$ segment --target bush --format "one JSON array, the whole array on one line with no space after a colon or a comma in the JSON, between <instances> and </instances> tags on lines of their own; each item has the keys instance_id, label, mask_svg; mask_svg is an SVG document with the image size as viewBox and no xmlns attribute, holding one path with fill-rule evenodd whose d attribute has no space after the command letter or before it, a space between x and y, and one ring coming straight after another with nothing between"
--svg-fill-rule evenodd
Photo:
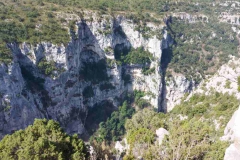
<instances>
[{"instance_id":1,"label":"bush","mask_svg":"<svg viewBox=\"0 0 240 160\"><path fill-rule=\"evenodd\" d=\"M222 118L220 124L221 122L221 126L224 126L230 119L232 115L235 111L238 108L239 104L238 100L232 95L226 94L228 93L223 94L218 92L216 92L211 95L206 96L204 95L199 95L197 94L193 95L189 101L182 102L181 105L177 105L171 112L171 114L182 114L188 116L189 119L193 119L191 118L196 117L200 118L203 117L207 118L218 119L220 118L223 114L225 118Z\"/></svg>"},{"instance_id":2,"label":"bush","mask_svg":"<svg viewBox=\"0 0 240 160\"><path fill-rule=\"evenodd\" d=\"M146 108L144 109L139 111L135 114L134 114L132 118L127 120L125 126L125 127L127 131L128 132L132 130L135 131L142 128L145 128L154 132L159 128L161 127L165 127L164 117L165 119L166 117L166 115L161 113L154 112L153 110Z\"/></svg>"},{"instance_id":3,"label":"bush","mask_svg":"<svg viewBox=\"0 0 240 160\"><path fill-rule=\"evenodd\" d=\"M151 68L147 67L145 67L142 69L142 73L145 75L149 75L155 72L155 67Z\"/></svg>"},{"instance_id":4,"label":"bush","mask_svg":"<svg viewBox=\"0 0 240 160\"><path fill-rule=\"evenodd\" d=\"M17 131L11 135L6 135L0 142L0 155L1 159L53 159L51 160L58 159L63 159L76 160L81 159L83 160L88 158L89 154L87 148L82 140L78 139L78 135L70 136L63 132L58 123L52 120L47 121L46 119L42 120L36 119L33 125L31 125L25 129Z\"/></svg>"},{"instance_id":5,"label":"bush","mask_svg":"<svg viewBox=\"0 0 240 160\"><path fill-rule=\"evenodd\" d=\"M55 62L53 61L47 61L46 58L44 58L40 60L38 64L38 67L44 74L48 76L53 74L53 72L57 70L56 65L55 67Z\"/></svg>"},{"instance_id":6,"label":"bush","mask_svg":"<svg viewBox=\"0 0 240 160\"><path fill-rule=\"evenodd\" d=\"M150 52L146 51L145 51L143 47L142 47L135 49L131 49L129 53L127 55L123 55L122 53L121 58L121 62L125 64L137 64L146 65L150 63L151 61L152 56Z\"/></svg>"},{"instance_id":7,"label":"bush","mask_svg":"<svg viewBox=\"0 0 240 160\"><path fill-rule=\"evenodd\" d=\"M178 156L179 159L186 159L188 156L193 157L197 159L204 159L203 157L207 154L206 149L210 149L211 145L215 143L215 139L209 138L209 137L213 136L214 138L215 134L214 128L207 123L205 122L201 122L195 119L191 119L193 120L187 121L179 122L179 120L175 121L172 122L170 126L169 132L170 132L169 136L166 138L161 147L162 151L166 149L167 154L165 155L167 160L172 158L170 157L174 157Z\"/></svg>"},{"instance_id":8,"label":"bush","mask_svg":"<svg viewBox=\"0 0 240 160\"><path fill-rule=\"evenodd\" d=\"M26 37L26 32L23 25L17 24L14 22L0 22L0 40L3 42L9 43L12 42L23 42L23 41Z\"/></svg>"},{"instance_id":9,"label":"bush","mask_svg":"<svg viewBox=\"0 0 240 160\"><path fill-rule=\"evenodd\" d=\"M40 15L36 9L34 9L32 10L27 13L27 17L32 18L37 18L39 15L40 17Z\"/></svg>"},{"instance_id":10,"label":"bush","mask_svg":"<svg viewBox=\"0 0 240 160\"><path fill-rule=\"evenodd\" d=\"M12 55L10 49L8 49L6 44L3 42L1 43L0 41L0 62L3 62L8 64L9 63L12 61Z\"/></svg>"},{"instance_id":11,"label":"bush","mask_svg":"<svg viewBox=\"0 0 240 160\"><path fill-rule=\"evenodd\" d=\"M126 101L124 101L123 105L119 107L118 111L116 111L112 113L110 118L108 118L106 122L103 122L99 124L99 128L95 134L101 142L106 141L111 142L109 141L114 141L118 140L124 135L125 131L125 127L124 127L126 119L131 117L133 115L134 111L134 109L126 103L128 102Z\"/></svg>"},{"instance_id":12,"label":"bush","mask_svg":"<svg viewBox=\"0 0 240 160\"><path fill-rule=\"evenodd\" d=\"M139 128L141 129L133 130L132 130L128 133L127 140L131 147L133 148L135 144L152 144L154 141L155 135L154 137L154 132L152 132L152 131L145 128Z\"/></svg>"},{"instance_id":13,"label":"bush","mask_svg":"<svg viewBox=\"0 0 240 160\"><path fill-rule=\"evenodd\" d=\"M50 12L48 12L47 15L48 18L54 18L54 15Z\"/></svg>"},{"instance_id":14,"label":"bush","mask_svg":"<svg viewBox=\"0 0 240 160\"><path fill-rule=\"evenodd\" d=\"M228 79L225 84L225 88L230 89L230 87L231 83Z\"/></svg>"},{"instance_id":15,"label":"bush","mask_svg":"<svg viewBox=\"0 0 240 160\"><path fill-rule=\"evenodd\" d=\"M140 109L142 109L146 107L150 106L150 103L146 100L141 98L145 96L145 93L141 91L135 90L134 91L134 101L139 108Z\"/></svg>"}]
</instances>

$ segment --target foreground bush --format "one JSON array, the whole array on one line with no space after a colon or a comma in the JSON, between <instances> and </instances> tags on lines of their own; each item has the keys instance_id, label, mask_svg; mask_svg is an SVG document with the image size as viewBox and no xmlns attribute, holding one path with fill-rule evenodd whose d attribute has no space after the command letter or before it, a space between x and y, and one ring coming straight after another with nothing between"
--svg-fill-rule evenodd
<instances>
[{"instance_id":1,"label":"foreground bush","mask_svg":"<svg viewBox=\"0 0 240 160\"><path fill-rule=\"evenodd\" d=\"M48 120L44 119L45 120L36 119L33 125L29 126L25 130L21 130L17 131L11 135L6 135L0 142L0 160L22 159L26 159L51 160L66 160L64 159L73 160L83 160L88 158L88 154L87 149L84 143L81 139L78 139L77 135L69 136L65 133L63 131L58 123L52 120Z\"/></svg>"}]
</instances>

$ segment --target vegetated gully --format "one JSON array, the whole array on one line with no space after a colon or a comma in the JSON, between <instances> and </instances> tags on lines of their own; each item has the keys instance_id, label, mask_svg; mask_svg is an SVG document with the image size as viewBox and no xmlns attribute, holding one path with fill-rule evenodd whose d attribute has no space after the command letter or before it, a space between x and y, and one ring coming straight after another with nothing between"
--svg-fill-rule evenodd
<instances>
[{"instance_id":1,"label":"vegetated gully","mask_svg":"<svg viewBox=\"0 0 240 160\"><path fill-rule=\"evenodd\" d=\"M161 91L158 101L158 112L161 112L166 113L167 109L166 94L166 80L165 82L166 71L168 67L169 62L170 63L172 56L172 51L170 47L166 49L164 49L162 50L162 54L160 64L161 80L161 85L162 85L161 89L160 93Z\"/></svg>"}]
</instances>

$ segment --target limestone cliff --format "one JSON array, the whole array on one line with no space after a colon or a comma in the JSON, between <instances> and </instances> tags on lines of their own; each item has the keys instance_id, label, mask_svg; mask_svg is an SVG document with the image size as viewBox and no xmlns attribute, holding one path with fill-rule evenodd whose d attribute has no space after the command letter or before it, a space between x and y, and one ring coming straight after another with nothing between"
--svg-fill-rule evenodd
<instances>
[{"instance_id":1,"label":"limestone cliff","mask_svg":"<svg viewBox=\"0 0 240 160\"><path fill-rule=\"evenodd\" d=\"M236 160L240 159L240 127L239 123L240 119L240 110L238 109L234 114L230 121L225 129L224 133L225 135L221 138L224 140L229 140L233 143L226 149L224 160Z\"/></svg>"},{"instance_id":2,"label":"limestone cliff","mask_svg":"<svg viewBox=\"0 0 240 160\"><path fill-rule=\"evenodd\" d=\"M171 42L171 38L165 33L161 41L154 35L147 39L142 36L142 34L134 30L135 25L132 21L120 16L116 18L109 17L102 19L100 23L96 17L91 21L77 21L77 31L72 33L72 39L67 46L60 45L55 45L45 42L35 45L25 43L21 44L14 43L8 44L13 54L14 58L13 62L7 66L3 64L0 67L1 76L0 80L2 85L0 87L1 98L0 125L0 132L1 136L25 127L31 124L35 118L45 118L57 120L67 132L71 134L76 133L80 135L85 132L85 122L88 115L88 109L104 102L111 102L116 108L119 102L118 100L123 93L137 89L147 92L151 92L151 96L146 97L154 107L159 108L159 97L162 92L161 71L159 65L163 49L167 48ZM150 64L150 68L155 68L151 74L147 75L143 75L141 67L134 65L123 66L117 65L114 55L114 50L118 50L122 51L131 47L136 48L142 46L152 54L154 58ZM130 83L124 83L123 74L130 74ZM156 26L152 24L147 24L154 30L163 28L163 26ZM44 70L44 66L49 68Z\"/></svg>"}]
</instances>

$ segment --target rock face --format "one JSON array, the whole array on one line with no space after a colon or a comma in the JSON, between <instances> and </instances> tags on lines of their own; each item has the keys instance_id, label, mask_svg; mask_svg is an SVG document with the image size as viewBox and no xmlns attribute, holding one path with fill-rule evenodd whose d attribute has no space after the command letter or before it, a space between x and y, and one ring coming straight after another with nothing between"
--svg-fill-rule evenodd
<instances>
[{"instance_id":1,"label":"rock face","mask_svg":"<svg viewBox=\"0 0 240 160\"><path fill-rule=\"evenodd\" d=\"M166 93L165 107L167 110L167 112L171 111L174 107L176 105L180 104L182 97L186 94L184 93L189 93L193 90L195 85L194 82L187 80L186 77L185 77L181 75L174 75L174 76L170 78L167 82L166 86L166 90L165 95Z\"/></svg>"},{"instance_id":2,"label":"rock face","mask_svg":"<svg viewBox=\"0 0 240 160\"><path fill-rule=\"evenodd\" d=\"M231 146L226 149L224 160L239 160L240 158L240 122L240 109L238 109L234 114L224 131L224 135L225 134L222 138L222 140L229 140L234 143L230 145Z\"/></svg>"},{"instance_id":3,"label":"rock face","mask_svg":"<svg viewBox=\"0 0 240 160\"><path fill-rule=\"evenodd\" d=\"M200 14L191 14L184 12L176 12L178 13L173 13L173 14L172 16L181 20L183 20L189 23L204 22L208 22L208 17L206 15Z\"/></svg>"},{"instance_id":4,"label":"rock face","mask_svg":"<svg viewBox=\"0 0 240 160\"><path fill-rule=\"evenodd\" d=\"M115 146L116 152L117 150L117 154L120 160L120 158L122 153L125 152L130 149L130 145L127 143L127 139L125 137L121 142L119 141L116 142Z\"/></svg>"},{"instance_id":5,"label":"rock face","mask_svg":"<svg viewBox=\"0 0 240 160\"><path fill-rule=\"evenodd\" d=\"M131 21L120 16L116 18L109 18L103 19L100 23L96 18L91 22L78 21L77 26L78 30L71 34L75 35L67 46L58 46L44 42L35 46L26 43L20 44L13 43L9 45L14 57L13 62L7 66L3 64L0 65L0 94L1 104L0 119L0 138L4 135L26 127L34 122L34 118L44 118L57 120L69 135L75 133L81 135L86 132L85 127L86 120L88 116L88 110L97 104L101 104L105 102L112 103L116 108L119 104L118 99L125 93L136 89L153 93L148 98L154 107L159 107L159 96L162 90L161 73L159 65L163 49L169 46L171 39L166 33L161 41L154 36L147 39L142 36L142 34L134 30L135 26ZM155 68L154 72L149 75L144 75L140 67L132 65L128 66L118 66L115 61L114 50L123 50L131 47L136 48L141 46L153 54L154 59L151 63L150 67ZM126 74L130 75L131 83L125 83L124 78ZM153 29L160 29L152 24L148 24ZM40 63L44 60L44 63Z\"/></svg>"},{"instance_id":6,"label":"rock face","mask_svg":"<svg viewBox=\"0 0 240 160\"><path fill-rule=\"evenodd\" d=\"M238 78L240 75L240 69L239 64L240 66L240 60L237 58L233 56L232 56L230 61L226 64L221 67L213 76L207 79L207 81L203 81L198 88L189 95L190 98L192 94L199 93L204 93L207 95L211 94L212 91L215 90L222 93L228 93L235 96L239 99L240 99L240 93L238 90Z\"/></svg>"}]
</instances>

